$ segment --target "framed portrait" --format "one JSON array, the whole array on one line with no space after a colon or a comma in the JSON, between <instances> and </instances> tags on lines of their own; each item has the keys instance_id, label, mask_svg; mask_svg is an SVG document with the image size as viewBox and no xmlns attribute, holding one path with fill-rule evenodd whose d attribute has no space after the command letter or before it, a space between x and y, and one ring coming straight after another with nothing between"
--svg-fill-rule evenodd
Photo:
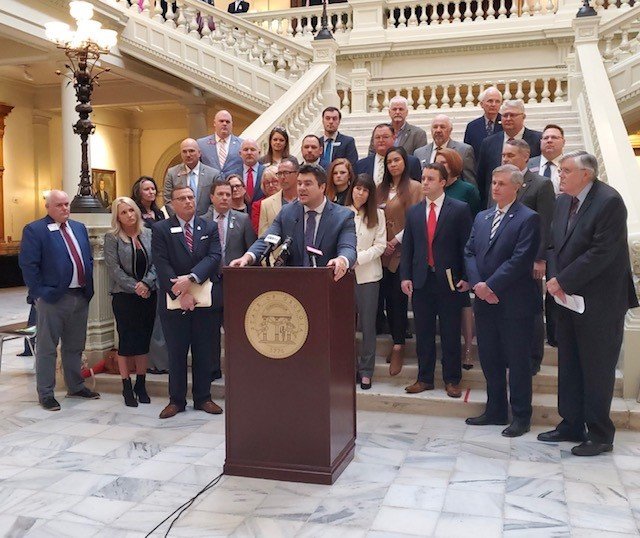
<instances>
[{"instance_id":1,"label":"framed portrait","mask_svg":"<svg viewBox=\"0 0 640 538\"><path fill-rule=\"evenodd\" d=\"M105 208L109 208L116 196L116 172L112 170L96 169L91 169L93 190L94 194Z\"/></svg>"}]
</instances>

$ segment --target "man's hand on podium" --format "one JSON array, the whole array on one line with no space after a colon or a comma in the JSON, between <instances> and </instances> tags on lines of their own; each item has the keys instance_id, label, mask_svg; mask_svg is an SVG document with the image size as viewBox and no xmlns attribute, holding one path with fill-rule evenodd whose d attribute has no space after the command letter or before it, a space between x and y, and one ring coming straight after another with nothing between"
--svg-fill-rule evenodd
<instances>
[{"instance_id":1,"label":"man's hand on podium","mask_svg":"<svg viewBox=\"0 0 640 538\"><path fill-rule=\"evenodd\" d=\"M334 281L338 281L341 278L346 275L348 268L347 263L343 257L338 257L330 260L327 264L328 267L333 265L334 271Z\"/></svg>"},{"instance_id":2,"label":"man's hand on podium","mask_svg":"<svg viewBox=\"0 0 640 538\"><path fill-rule=\"evenodd\" d=\"M249 253L245 253L242 257L232 260L229 265L231 267L243 267L254 264L254 260L253 258Z\"/></svg>"}]
</instances>

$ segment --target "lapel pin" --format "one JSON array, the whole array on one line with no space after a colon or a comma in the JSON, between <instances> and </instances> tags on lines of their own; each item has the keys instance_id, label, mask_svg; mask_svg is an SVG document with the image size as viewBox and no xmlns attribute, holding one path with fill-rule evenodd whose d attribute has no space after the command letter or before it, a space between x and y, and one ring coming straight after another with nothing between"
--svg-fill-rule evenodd
<instances>
[{"instance_id":1,"label":"lapel pin","mask_svg":"<svg viewBox=\"0 0 640 538\"><path fill-rule=\"evenodd\" d=\"M201 227L199 226L197 226L197 230L200 231L201 229Z\"/></svg>"}]
</instances>

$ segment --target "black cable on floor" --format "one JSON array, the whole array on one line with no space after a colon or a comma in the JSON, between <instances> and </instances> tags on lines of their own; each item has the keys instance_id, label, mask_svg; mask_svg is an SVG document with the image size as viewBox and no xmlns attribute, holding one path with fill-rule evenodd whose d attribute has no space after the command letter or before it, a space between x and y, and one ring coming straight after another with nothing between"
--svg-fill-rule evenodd
<instances>
[{"instance_id":1,"label":"black cable on floor","mask_svg":"<svg viewBox=\"0 0 640 538\"><path fill-rule=\"evenodd\" d=\"M176 522L188 508L190 508L198 497L216 485L220 480L224 473L221 473L213 479L193 497L174 510L174 511L151 530L144 538L148 538L160 527L165 523L173 516L177 513L176 516L170 524L164 536L167 537L173 526Z\"/></svg>"}]
</instances>

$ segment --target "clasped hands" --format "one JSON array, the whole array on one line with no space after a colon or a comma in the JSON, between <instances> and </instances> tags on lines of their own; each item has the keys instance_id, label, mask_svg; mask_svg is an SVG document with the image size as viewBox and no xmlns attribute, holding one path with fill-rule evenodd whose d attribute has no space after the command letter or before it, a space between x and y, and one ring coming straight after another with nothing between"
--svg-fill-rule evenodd
<instances>
[{"instance_id":1,"label":"clasped hands","mask_svg":"<svg viewBox=\"0 0 640 538\"><path fill-rule=\"evenodd\" d=\"M145 283L141 282L137 282L135 285L134 290L137 295L145 299L149 298L150 296L150 292L149 288Z\"/></svg>"},{"instance_id":2,"label":"clasped hands","mask_svg":"<svg viewBox=\"0 0 640 538\"><path fill-rule=\"evenodd\" d=\"M181 309L184 311L193 311L196 306L196 301L193 295L189 293L189 288L191 284L190 275L182 275L170 280L173 284L171 291L179 300Z\"/></svg>"},{"instance_id":3,"label":"clasped hands","mask_svg":"<svg viewBox=\"0 0 640 538\"><path fill-rule=\"evenodd\" d=\"M497 296L485 282L480 282L473 287L474 294L480 299L485 301L490 304L496 304L500 302Z\"/></svg>"},{"instance_id":4,"label":"clasped hands","mask_svg":"<svg viewBox=\"0 0 640 538\"><path fill-rule=\"evenodd\" d=\"M562 302L566 302L566 294L555 277L547 281L546 286L548 294L549 293L555 297L558 297Z\"/></svg>"}]
</instances>

